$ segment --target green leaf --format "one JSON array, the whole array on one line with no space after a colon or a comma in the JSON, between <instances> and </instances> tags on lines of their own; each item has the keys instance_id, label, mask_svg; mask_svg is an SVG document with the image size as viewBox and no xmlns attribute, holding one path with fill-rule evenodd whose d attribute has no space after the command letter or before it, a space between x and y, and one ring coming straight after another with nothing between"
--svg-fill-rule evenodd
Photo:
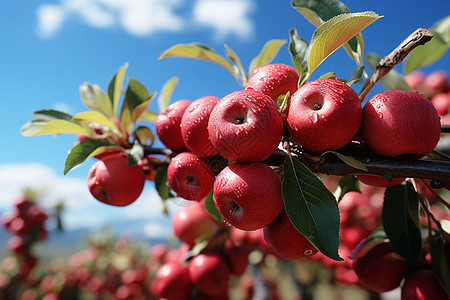
<instances>
[{"instance_id":1,"label":"green leaf","mask_svg":"<svg viewBox=\"0 0 450 300\"><path fill-rule=\"evenodd\" d=\"M69 133L85 135L89 135L89 132L79 124L75 122L63 120L44 121L42 120L32 120L24 125L21 129L21 134L24 136L31 136L49 134L58 134Z\"/></svg>"},{"instance_id":2,"label":"green leaf","mask_svg":"<svg viewBox=\"0 0 450 300\"><path fill-rule=\"evenodd\" d=\"M179 57L192 58L197 59L204 60L216 63L223 67L227 70L234 76L234 72L233 68L231 64L227 59L223 57L218 55L213 49L205 45L197 43L192 43L190 44L178 44L168 49L161 54L158 59L169 57Z\"/></svg>"},{"instance_id":3,"label":"green leaf","mask_svg":"<svg viewBox=\"0 0 450 300\"><path fill-rule=\"evenodd\" d=\"M310 74L330 55L336 50L372 23L382 17L372 12L363 12L359 13L347 13L336 16L319 26L314 33L308 48L307 55L308 70Z\"/></svg>"},{"instance_id":4,"label":"green leaf","mask_svg":"<svg viewBox=\"0 0 450 300\"><path fill-rule=\"evenodd\" d=\"M133 129L133 124L136 123L139 117L147 108L153 98L156 94L150 95L145 87L138 81L134 79L130 79L129 84L126 90L124 99L120 115L120 124L123 129L130 131Z\"/></svg>"},{"instance_id":5,"label":"green leaf","mask_svg":"<svg viewBox=\"0 0 450 300\"><path fill-rule=\"evenodd\" d=\"M382 211L382 224L387 236L397 252L409 262L414 263L417 259L420 253L422 242L419 221L419 213L418 196L411 183L407 181L406 185L399 185L387 188L385 192L384 201Z\"/></svg>"},{"instance_id":6,"label":"green leaf","mask_svg":"<svg viewBox=\"0 0 450 300\"><path fill-rule=\"evenodd\" d=\"M117 126L104 115L102 113L95 111L89 111L85 112L82 112L77 114L73 116L72 121L82 124L95 123L105 126L109 128L113 131L118 131L118 130Z\"/></svg>"},{"instance_id":7,"label":"green leaf","mask_svg":"<svg viewBox=\"0 0 450 300\"><path fill-rule=\"evenodd\" d=\"M361 80L362 76L363 76L365 67L363 66L362 66L358 68L359 69L355 71L352 77L348 83L346 84L350 86L353 85L351 84L357 83Z\"/></svg>"},{"instance_id":8,"label":"green leaf","mask_svg":"<svg viewBox=\"0 0 450 300\"><path fill-rule=\"evenodd\" d=\"M126 152L128 156L128 165L131 166L137 165L140 160L144 157L144 150L143 146L138 143L134 143L131 149L127 149Z\"/></svg>"},{"instance_id":9,"label":"green leaf","mask_svg":"<svg viewBox=\"0 0 450 300\"><path fill-rule=\"evenodd\" d=\"M359 169L364 171L368 171L367 167L361 162L357 160L350 156L347 156L335 151L326 151L320 156L322 156L328 153L333 154L339 158L341 160L348 165L352 166L354 168Z\"/></svg>"},{"instance_id":10,"label":"green leaf","mask_svg":"<svg viewBox=\"0 0 450 300\"><path fill-rule=\"evenodd\" d=\"M79 143L74 147L72 148L67 157L65 163L64 175L66 175L70 170L79 165L89 158L99 154L99 153L104 152L105 148L122 149L122 147L115 145L103 140L86 140ZM100 148L104 148L101 151Z\"/></svg>"},{"instance_id":11,"label":"green leaf","mask_svg":"<svg viewBox=\"0 0 450 300\"><path fill-rule=\"evenodd\" d=\"M271 62L275 57L279 51L282 46L286 43L286 40L277 40L273 39L275 40L269 40L263 47L259 54L254 58L252 60L250 64L248 72L249 76L251 76L255 70L259 67L267 64Z\"/></svg>"},{"instance_id":12,"label":"green leaf","mask_svg":"<svg viewBox=\"0 0 450 300\"><path fill-rule=\"evenodd\" d=\"M169 105L174 89L177 85L179 81L178 77L174 76L167 81L162 88L160 93L157 99L157 101L160 112L163 112Z\"/></svg>"},{"instance_id":13,"label":"green leaf","mask_svg":"<svg viewBox=\"0 0 450 300\"><path fill-rule=\"evenodd\" d=\"M339 197L339 201L342 199L345 194L349 192L354 191L361 193L361 191L359 185L359 181L353 175L349 175L347 176L341 177L339 181L339 186L341 190L340 196Z\"/></svg>"},{"instance_id":14,"label":"green leaf","mask_svg":"<svg viewBox=\"0 0 450 300\"><path fill-rule=\"evenodd\" d=\"M43 110L35 111L33 114L37 120L47 121L58 120L62 120L71 121L73 116L67 113L55 110L49 110Z\"/></svg>"},{"instance_id":15,"label":"green leaf","mask_svg":"<svg viewBox=\"0 0 450 300\"><path fill-rule=\"evenodd\" d=\"M288 49L295 68L299 76L299 86L301 86L307 79L308 68L307 65L307 57L306 55L308 47L308 43L304 40L298 36L296 29L290 29L290 41Z\"/></svg>"},{"instance_id":16,"label":"green leaf","mask_svg":"<svg viewBox=\"0 0 450 300\"><path fill-rule=\"evenodd\" d=\"M349 9L340 1L336 0L317 0L313 1L305 0L292 0L292 6L298 11L310 22L315 26L318 27L335 16L346 13L350 13ZM359 32L355 37L351 38L348 42L343 45L350 57L356 61L358 66L362 65L363 50L364 44L362 36Z\"/></svg>"},{"instance_id":17,"label":"green leaf","mask_svg":"<svg viewBox=\"0 0 450 300\"><path fill-rule=\"evenodd\" d=\"M225 49L226 49L225 53L228 58L232 61L232 65L234 73L234 76L236 80L241 86L245 86L248 80L248 74L246 74L241 62L241 61L237 54L230 48L225 44Z\"/></svg>"},{"instance_id":18,"label":"green leaf","mask_svg":"<svg viewBox=\"0 0 450 300\"><path fill-rule=\"evenodd\" d=\"M111 101L111 103L113 111L113 115L117 114L118 110L118 106L120 97L122 93L122 88L124 77L126 70L128 67L128 63L127 63L118 70L118 71L113 77L110 81L108 85L108 94Z\"/></svg>"},{"instance_id":19,"label":"green leaf","mask_svg":"<svg viewBox=\"0 0 450 300\"><path fill-rule=\"evenodd\" d=\"M214 201L213 200L213 191L211 191L205 199L204 203L206 211L220 224L222 219L221 215L217 209L217 208Z\"/></svg>"},{"instance_id":20,"label":"green leaf","mask_svg":"<svg viewBox=\"0 0 450 300\"><path fill-rule=\"evenodd\" d=\"M137 122L155 122L157 117L158 117L158 114L152 111L145 110L138 119Z\"/></svg>"},{"instance_id":21,"label":"green leaf","mask_svg":"<svg viewBox=\"0 0 450 300\"><path fill-rule=\"evenodd\" d=\"M93 111L101 113L108 118L114 118L115 114L111 100L107 94L97 85L85 82L81 85L79 89L82 101L87 108Z\"/></svg>"},{"instance_id":22,"label":"green leaf","mask_svg":"<svg viewBox=\"0 0 450 300\"><path fill-rule=\"evenodd\" d=\"M148 127L144 126L139 126L134 132L133 134L138 140L140 144L145 145L152 146L155 140L155 137L153 133Z\"/></svg>"},{"instance_id":23,"label":"green leaf","mask_svg":"<svg viewBox=\"0 0 450 300\"><path fill-rule=\"evenodd\" d=\"M154 180L155 186L156 189L158 193L162 200L165 200L173 197L171 193L171 189L167 182L167 166L160 166L156 171Z\"/></svg>"},{"instance_id":24,"label":"green leaf","mask_svg":"<svg viewBox=\"0 0 450 300\"><path fill-rule=\"evenodd\" d=\"M387 89L392 90L396 90L411 91L410 87L403 77L403 76L393 69L391 69L388 74L381 78L380 83ZM376 67L380 61L380 57L374 53L369 53L366 57L367 64L372 71L372 72L376 72Z\"/></svg>"},{"instance_id":25,"label":"green leaf","mask_svg":"<svg viewBox=\"0 0 450 300\"><path fill-rule=\"evenodd\" d=\"M434 160L450 161L450 156L442 152L435 150L434 150L426 156L429 157L427 158Z\"/></svg>"},{"instance_id":26,"label":"green leaf","mask_svg":"<svg viewBox=\"0 0 450 300\"><path fill-rule=\"evenodd\" d=\"M442 239L438 239L432 243L431 253L431 265L433 270L441 284L444 289L450 298L450 261L447 260L446 251L446 246L448 250L449 248Z\"/></svg>"},{"instance_id":27,"label":"green leaf","mask_svg":"<svg viewBox=\"0 0 450 300\"><path fill-rule=\"evenodd\" d=\"M284 202L286 211L292 223L320 252L332 259L337 260L343 260L339 256L338 252L339 242L339 226L340 220L339 209L335 198L318 177L299 161L297 157L287 156L284 162L282 188Z\"/></svg>"},{"instance_id":28,"label":"green leaf","mask_svg":"<svg viewBox=\"0 0 450 300\"><path fill-rule=\"evenodd\" d=\"M349 9L341 2L336 0L317 0L313 1L307 0L292 0L292 6L299 12L311 23L315 26L318 27L323 23L336 16L343 13L350 13Z\"/></svg>"},{"instance_id":29,"label":"green leaf","mask_svg":"<svg viewBox=\"0 0 450 300\"><path fill-rule=\"evenodd\" d=\"M450 15L436 22L430 29L433 34L433 38L429 42L414 49L409 53L405 60L404 67L404 73L407 74L416 69L432 64L444 56L450 46Z\"/></svg>"}]
</instances>

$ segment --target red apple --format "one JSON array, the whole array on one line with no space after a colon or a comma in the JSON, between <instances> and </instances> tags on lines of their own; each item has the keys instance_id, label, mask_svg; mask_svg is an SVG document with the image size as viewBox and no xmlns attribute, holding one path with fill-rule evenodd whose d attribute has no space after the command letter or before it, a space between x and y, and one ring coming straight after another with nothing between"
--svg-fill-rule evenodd
<instances>
[{"instance_id":1,"label":"red apple","mask_svg":"<svg viewBox=\"0 0 450 300\"><path fill-rule=\"evenodd\" d=\"M172 104L167 107L164 111L159 114L155 121L156 131L160 141L168 148L174 151L179 152L187 151L188 149L184 143L183 139L181 135L181 121L183 114L186 109L192 102L188 100L178 100Z\"/></svg>"},{"instance_id":2,"label":"red apple","mask_svg":"<svg viewBox=\"0 0 450 300\"><path fill-rule=\"evenodd\" d=\"M191 282L195 285L201 293L212 296L225 293L228 289L230 277L230 271L225 260L220 254L212 252L205 253L202 253L194 257L189 263L188 269Z\"/></svg>"},{"instance_id":3,"label":"red apple","mask_svg":"<svg viewBox=\"0 0 450 300\"><path fill-rule=\"evenodd\" d=\"M228 264L230 270L232 274L236 276L240 276L244 274L247 268L249 261L248 254L249 256L249 251L243 246L238 245L234 244L228 240L225 244L224 256Z\"/></svg>"},{"instance_id":4,"label":"red apple","mask_svg":"<svg viewBox=\"0 0 450 300\"><path fill-rule=\"evenodd\" d=\"M441 129L439 116L436 110L430 101L420 93L395 90L390 90L378 94L371 98L366 104L363 109L363 118L360 130L361 136L369 150L381 156L392 157L396 157L402 155L408 155L416 158L424 156L430 153L436 146L440 138Z\"/></svg>"},{"instance_id":5,"label":"red apple","mask_svg":"<svg viewBox=\"0 0 450 300\"><path fill-rule=\"evenodd\" d=\"M205 209L204 202L202 201L193 205L185 207L178 211L174 216L172 220L172 227L176 236L191 247L195 245L197 241L210 235L218 229L218 224Z\"/></svg>"},{"instance_id":6,"label":"red apple","mask_svg":"<svg viewBox=\"0 0 450 300\"><path fill-rule=\"evenodd\" d=\"M446 92L448 93L439 93L433 96L431 99L432 104L434 105L440 116L443 116L449 113L450 107L450 92Z\"/></svg>"},{"instance_id":7,"label":"red apple","mask_svg":"<svg viewBox=\"0 0 450 300\"><path fill-rule=\"evenodd\" d=\"M424 89L429 92L436 93L446 92L449 90L448 75L446 71L442 70L436 70L427 75L423 83Z\"/></svg>"},{"instance_id":8,"label":"red apple","mask_svg":"<svg viewBox=\"0 0 450 300\"><path fill-rule=\"evenodd\" d=\"M394 178L393 180L389 181L383 177L371 175L364 175L360 174L355 176L359 181L365 184L373 186L382 187L391 187L397 185L401 183L406 179L404 178Z\"/></svg>"},{"instance_id":9,"label":"red apple","mask_svg":"<svg viewBox=\"0 0 450 300\"><path fill-rule=\"evenodd\" d=\"M406 75L404 78L413 91L418 91L422 90L423 87L422 86L425 79L426 75L423 71L417 70L414 71Z\"/></svg>"},{"instance_id":10,"label":"red apple","mask_svg":"<svg viewBox=\"0 0 450 300\"><path fill-rule=\"evenodd\" d=\"M256 69L250 77L244 88L249 88L267 95L271 97L276 103L279 96L283 96L289 92L291 96L298 88L299 77L297 71L292 67L288 65L280 63L270 64L264 65Z\"/></svg>"},{"instance_id":11,"label":"red apple","mask_svg":"<svg viewBox=\"0 0 450 300\"><path fill-rule=\"evenodd\" d=\"M128 159L126 154L122 152L120 153L111 154L96 162L90 170L88 174L87 181L90 192L96 199L103 203L115 206L125 206L134 202L141 195L145 182L145 175L141 167L137 165L133 166L128 166Z\"/></svg>"},{"instance_id":12,"label":"red apple","mask_svg":"<svg viewBox=\"0 0 450 300\"><path fill-rule=\"evenodd\" d=\"M159 268L152 282L152 290L159 296L166 299L181 300L188 299L193 287L192 283L189 276L188 268L178 262L167 262Z\"/></svg>"},{"instance_id":13,"label":"red apple","mask_svg":"<svg viewBox=\"0 0 450 300\"><path fill-rule=\"evenodd\" d=\"M320 79L308 82L301 87L291 96L286 118L287 127L294 141L298 143L307 150L319 153L326 151L339 149L349 143L356 134L360 126L362 113L361 103L355 91L346 84L338 80L332 79Z\"/></svg>"},{"instance_id":14,"label":"red apple","mask_svg":"<svg viewBox=\"0 0 450 300\"><path fill-rule=\"evenodd\" d=\"M173 158L169 164L167 172L167 179L170 186L178 196L188 200L198 201L207 196L212 189L215 176L212 167L205 158L202 158L190 152L182 152Z\"/></svg>"},{"instance_id":15,"label":"red apple","mask_svg":"<svg viewBox=\"0 0 450 300\"><path fill-rule=\"evenodd\" d=\"M428 269L424 269L410 273L406 278L401 289L401 300L445 300L449 299L449 297L439 282L436 276L432 270Z\"/></svg>"},{"instance_id":16,"label":"red apple","mask_svg":"<svg viewBox=\"0 0 450 300\"><path fill-rule=\"evenodd\" d=\"M235 163L228 166L221 171L214 182L213 199L219 212L228 223L240 229L252 231L256 230L268 225L275 220L281 211L284 205L281 192L281 181L274 171L268 166L263 163L257 162L253 163Z\"/></svg>"},{"instance_id":17,"label":"red apple","mask_svg":"<svg viewBox=\"0 0 450 300\"><path fill-rule=\"evenodd\" d=\"M283 132L283 120L277 106L273 100L268 96L250 89L245 90L236 91L226 96L220 100L211 113L208 125L209 138L214 147L222 156L231 161L246 162L261 161L267 158L274 153L280 143Z\"/></svg>"},{"instance_id":18,"label":"red apple","mask_svg":"<svg viewBox=\"0 0 450 300\"><path fill-rule=\"evenodd\" d=\"M400 284L406 273L408 262L397 253L389 242L385 242L377 245L368 251L366 255L356 258L353 263L353 268L359 279L362 284L367 287L378 292L386 292L397 288Z\"/></svg>"},{"instance_id":19,"label":"red apple","mask_svg":"<svg viewBox=\"0 0 450 300\"><path fill-rule=\"evenodd\" d=\"M211 156L217 154L217 150L212 145L208 135L208 123L211 112L220 99L213 96L205 96L194 101L188 106L183 115L181 122L181 135L185 144L190 151L200 156Z\"/></svg>"},{"instance_id":20,"label":"red apple","mask_svg":"<svg viewBox=\"0 0 450 300\"><path fill-rule=\"evenodd\" d=\"M297 230L290 220L284 208L276 220L264 228L264 238L271 246L275 254L280 257L285 259L294 260L308 257L318 252L318 250L310 243L306 237Z\"/></svg>"}]
</instances>

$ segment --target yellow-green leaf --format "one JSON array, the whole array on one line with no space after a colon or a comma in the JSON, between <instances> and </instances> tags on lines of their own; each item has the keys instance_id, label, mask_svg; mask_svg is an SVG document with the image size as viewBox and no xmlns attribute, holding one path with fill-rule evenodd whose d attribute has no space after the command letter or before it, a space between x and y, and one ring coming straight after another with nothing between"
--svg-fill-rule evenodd
<instances>
[{"instance_id":1,"label":"yellow-green leaf","mask_svg":"<svg viewBox=\"0 0 450 300\"><path fill-rule=\"evenodd\" d=\"M152 111L146 111L148 110L144 111L138 119L137 121L140 122L155 122L158 115L158 114Z\"/></svg>"},{"instance_id":2,"label":"yellow-green leaf","mask_svg":"<svg viewBox=\"0 0 450 300\"><path fill-rule=\"evenodd\" d=\"M114 131L118 131L118 129L116 125L109 119L103 115L103 114L96 111L89 111L85 112L82 112L77 114L73 116L72 120L79 123L86 123L84 124L93 123L97 123L99 124L107 127Z\"/></svg>"},{"instance_id":3,"label":"yellow-green leaf","mask_svg":"<svg viewBox=\"0 0 450 300\"><path fill-rule=\"evenodd\" d=\"M359 33L369 25L381 17L373 12L362 12L360 13L345 13L332 18L318 27L314 33L307 52L307 60L309 75L332 53Z\"/></svg>"},{"instance_id":4,"label":"yellow-green leaf","mask_svg":"<svg viewBox=\"0 0 450 300\"><path fill-rule=\"evenodd\" d=\"M115 113L113 110L113 105L112 101L109 97L98 85L92 84L85 82L79 88L80 94L82 101L86 107L93 111L99 112L103 114L109 118L113 118Z\"/></svg>"},{"instance_id":5,"label":"yellow-green leaf","mask_svg":"<svg viewBox=\"0 0 450 300\"><path fill-rule=\"evenodd\" d=\"M246 74L240 59L236 53L229 47L225 44L226 54L227 57L233 62L232 66L234 71L233 75L236 80L240 85L245 86L248 80L248 74Z\"/></svg>"},{"instance_id":6,"label":"yellow-green leaf","mask_svg":"<svg viewBox=\"0 0 450 300\"><path fill-rule=\"evenodd\" d=\"M160 93L157 99L160 112L164 111L169 105L174 89L177 85L179 81L178 77L174 76L167 81L162 88Z\"/></svg>"},{"instance_id":7,"label":"yellow-green leaf","mask_svg":"<svg viewBox=\"0 0 450 300\"><path fill-rule=\"evenodd\" d=\"M149 128L144 126L140 126L135 130L134 134L139 141L140 144L145 145L149 145L149 146L153 145L154 141L155 141L155 137L153 133Z\"/></svg>"},{"instance_id":8,"label":"yellow-green leaf","mask_svg":"<svg viewBox=\"0 0 450 300\"><path fill-rule=\"evenodd\" d=\"M189 44L178 44L168 49L161 54L158 59L169 57L179 57L199 59L208 61L216 63L220 65L226 69L234 76L233 68L229 61L225 58L219 55L211 48L205 45L197 43L193 43Z\"/></svg>"},{"instance_id":9,"label":"yellow-green leaf","mask_svg":"<svg viewBox=\"0 0 450 300\"><path fill-rule=\"evenodd\" d=\"M137 120L144 110L145 111L148 106L155 95L150 96L145 86L138 81L134 79L130 79L129 84L126 91L123 104L121 109L120 118L120 124L123 129L130 131L133 129L133 125Z\"/></svg>"},{"instance_id":10,"label":"yellow-green leaf","mask_svg":"<svg viewBox=\"0 0 450 300\"><path fill-rule=\"evenodd\" d=\"M49 122L45 121L36 120L28 123L23 126L21 130L22 135L27 136L31 136L49 134L56 134L71 133L78 134L87 135L90 133L79 124L70 121L64 120L54 120Z\"/></svg>"},{"instance_id":11,"label":"yellow-green leaf","mask_svg":"<svg viewBox=\"0 0 450 300\"><path fill-rule=\"evenodd\" d=\"M256 57L251 61L249 69L249 76L259 67L267 64L271 62L277 54L282 46L286 43L286 40L273 39L275 40L270 40L265 44L260 52L257 57Z\"/></svg>"},{"instance_id":12,"label":"yellow-green leaf","mask_svg":"<svg viewBox=\"0 0 450 300\"><path fill-rule=\"evenodd\" d=\"M335 151L327 151L322 154L323 155L324 155L328 153L334 154L336 156L345 163L351 166L351 167L365 171L369 171L368 170L365 164L361 162L350 156L347 156Z\"/></svg>"},{"instance_id":13,"label":"yellow-green leaf","mask_svg":"<svg viewBox=\"0 0 450 300\"><path fill-rule=\"evenodd\" d=\"M111 100L112 100L113 112L116 115L118 111L118 105L120 97L122 93L122 87L125 74L126 70L128 67L128 63L127 63L121 67L111 80L108 85L108 94Z\"/></svg>"}]
</instances>

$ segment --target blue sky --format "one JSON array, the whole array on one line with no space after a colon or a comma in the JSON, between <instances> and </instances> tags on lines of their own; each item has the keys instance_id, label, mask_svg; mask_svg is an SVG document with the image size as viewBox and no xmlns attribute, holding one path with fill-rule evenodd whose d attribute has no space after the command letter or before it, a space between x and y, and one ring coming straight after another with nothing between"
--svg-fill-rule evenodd
<instances>
[{"instance_id":1,"label":"blue sky","mask_svg":"<svg viewBox=\"0 0 450 300\"><path fill-rule=\"evenodd\" d=\"M31 119L33 111L48 108L60 109L74 114L86 110L79 99L78 86L86 81L105 88L112 75L125 63L130 63L126 76L140 80L150 92L158 91L169 78L178 75L179 81L172 97L173 101L181 99L193 100L206 95L222 97L240 87L225 69L207 62L178 58L156 59L163 51L177 43L201 42L214 48L218 54L224 55L224 42L235 51L246 67L268 39L288 39L289 29L296 28L303 39L309 41L315 28L290 6L290 1L249 0L79 0L2 0L0 4L0 63L1 67L0 80L2 108L0 120L2 143L0 162L0 211L8 209L13 198L27 185L45 190L42 204L49 206L55 201L64 200L68 208L66 219L69 227L96 226L117 218L148 219L150 231L167 233L166 220L159 215L158 200L153 187L149 182L143 194L136 203L126 208L105 207L90 196L85 181L86 174L93 161L87 162L64 177L63 170L65 156L75 138L71 135L55 138L51 136L22 137L19 132L21 126ZM364 30L365 53L374 52L384 57L418 27L428 28L450 13L450 1L444 0L416 1L350 1L344 1L351 12L372 11L385 16ZM350 78L355 65L341 48L315 71L312 78L333 70L340 78ZM450 70L449 53L436 64L422 69L428 73L436 69ZM274 61L291 64L286 45ZM155 102L150 107L157 111Z\"/></svg>"}]
</instances>

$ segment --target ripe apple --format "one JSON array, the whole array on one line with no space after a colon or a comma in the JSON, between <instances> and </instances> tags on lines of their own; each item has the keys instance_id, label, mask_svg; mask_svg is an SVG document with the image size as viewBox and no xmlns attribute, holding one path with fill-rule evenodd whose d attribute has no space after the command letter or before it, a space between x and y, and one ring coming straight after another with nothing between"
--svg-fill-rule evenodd
<instances>
[{"instance_id":1,"label":"ripe apple","mask_svg":"<svg viewBox=\"0 0 450 300\"><path fill-rule=\"evenodd\" d=\"M406 179L404 178L395 178L390 181L388 181L383 177L371 175L364 175L360 174L355 176L359 181L365 184L373 186L382 187L391 187L397 185L401 183Z\"/></svg>"},{"instance_id":2,"label":"ripe apple","mask_svg":"<svg viewBox=\"0 0 450 300\"><path fill-rule=\"evenodd\" d=\"M166 299L181 300L188 299L191 292L193 288L193 285L189 277L188 268L184 265L177 262L174 261L166 263L159 268L152 282L151 288L156 294L162 298Z\"/></svg>"},{"instance_id":3,"label":"ripe apple","mask_svg":"<svg viewBox=\"0 0 450 300\"><path fill-rule=\"evenodd\" d=\"M213 195L213 199L219 212L228 223L242 230L254 231L268 225L275 220L281 211L284 205L281 192L281 183L280 179L274 171L268 166L260 162L252 163L235 163L228 166L221 171L214 182Z\"/></svg>"},{"instance_id":4,"label":"ripe apple","mask_svg":"<svg viewBox=\"0 0 450 300\"><path fill-rule=\"evenodd\" d=\"M220 100L211 113L208 125L208 131L210 140L214 147L222 156L231 161L246 162L261 161L267 158L274 153L280 143L283 132L283 120L276 104L270 97L261 93L248 88L247 90L236 91L226 96Z\"/></svg>"},{"instance_id":5,"label":"ripe apple","mask_svg":"<svg viewBox=\"0 0 450 300\"><path fill-rule=\"evenodd\" d=\"M309 151L320 153L325 151L338 149L349 143L356 134L360 126L361 122L362 111L360 99L354 90L346 84L338 80L332 79L319 79L308 82L302 86L291 96L289 106L287 110L286 118L287 128L291 135L293 140Z\"/></svg>"},{"instance_id":6,"label":"ripe apple","mask_svg":"<svg viewBox=\"0 0 450 300\"><path fill-rule=\"evenodd\" d=\"M403 258L395 251L393 246L388 241L375 246L367 252L367 254L361 257L356 258L353 263L353 268L361 283L365 286L373 290L380 292L386 292L397 288L400 284L405 275L408 264L406 260Z\"/></svg>"},{"instance_id":7,"label":"ripe apple","mask_svg":"<svg viewBox=\"0 0 450 300\"><path fill-rule=\"evenodd\" d=\"M244 274L246 270L249 263L249 257L248 259L249 251L243 246L237 245L231 242L231 240L227 240L227 243L225 243L224 255L225 259L228 264L231 273L236 276L240 276Z\"/></svg>"},{"instance_id":8,"label":"ripe apple","mask_svg":"<svg viewBox=\"0 0 450 300\"><path fill-rule=\"evenodd\" d=\"M448 75L446 71L442 70L436 70L427 75L425 79L424 80L423 85L425 90L432 93L436 93L447 92L449 89Z\"/></svg>"},{"instance_id":9,"label":"ripe apple","mask_svg":"<svg viewBox=\"0 0 450 300\"><path fill-rule=\"evenodd\" d=\"M318 252L318 250L310 243L306 237L297 230L290 220L284 208L277 219L269 225L264 228L264 238L271 246L275 254L280 257L285 259L294 260L308 257Z\"/></svg>"},{"instance_id":10,"label":"ripe apple","mask_svg":"<svg viewBox=\"0 0 450 300\"><path fill-rule=\"evenodd\" d=\"M426 77L426 75L423 71L417 70L414 71L408 74L404 77L405 80L411 88L411 90L416 91L420 91L424 88L422 86L424 81Z\"/></svg>"},{"instance_id":11,"label":"ripe apple","mask_svg":"<svg viewBox=\"0 0 450 300\"><path fill-rule=\"evenodd\" d=\"M194 246L199 239L207 237L216 231L219 227L218 223L216 222L206 210L204 205L204 201L201 201L190 206L184 207L175 214L172 220L172 227L175 234L179 239L190 246Z\"/></svg>"},{"instance_id":12,"label":"ripe apple","mask_svg":"<svg viewBox=\"0 0 450 300\"><path fill-rule=\"evenodd\" d=\"M390 90L380 93L371 98L366 104L363 109L363 117L360 132L361 136L369 150L381 156L392 157L396 157L402 155L407 155L416 158L422 157L430 153L436 146L440 138L441 129L439 116L435 108L429 100L420 93L395 90Z\"/></svg>"},{"instance_id":13,"label":"ripe apple","mask_svg":"<svg viewBox=\"0 0 450 300\"><path fill-rule=\"evenodd\" d=\"M217 154L217 150L212 145L208 135L208 123L211 112L220 99L214 96L205 96L194 101L188 106L183 115L181 122L181 135L186 146L190 151L200 156L211 156Z\"/></svg>"},{"instance_id":14,"label":"ripe apple","mask_svg":"<svg viewBox=\"0 0 450 300\"><path fill-rule=\"evenodd\" d=\"M212 189L214 182L214 173L212 167L205 158L202 158L190 152L182 152L173 158L169 164L167 172L167 179L171 188L176 192L177 196L181 197L187 200L191 200L198 201L207 196Z\"/></svg>"},{"instance_id":15,"label":"ripe apple","mask_svg":"<svg viewBox=\"0 0 450 300\"><path fill-rule=\"evenodd\" d=\"M291 96L298 88L299 75L295 69L288 65L280 63L273 64L267 64L260 67L255 70L246 83L245 88L249 88L267 95L271 97L276 103L279 96L283 96L289 92Z\"/></svg>"},{"instance_id":16,"label":"ripe apple","mask_svg":"<svg viewBox=\"0 0 450 300\"><path fill-rule=\"evenodd\" d=\"M230 271L224 258L220 254L213 252L204 252L194 257L189 263L188 269L191 282L195 285L201 293L212 296L225 293L228 289L230 277Z\"/></svg>"},{"instance_id":17,"label":"ripe apple","mask_svg":"<svg viewBox=\"0 0 450 300\"><path fill-rule=\"evenodd\" d=\"M125 206L134 202L141 195L145 182L145 175L141 167L137 165L133 166L128 166L128 159L126 154L122 152L111 154L96 162L88 172L87 181L90 192L96 199L103 203L115 206Z\"/></svg>"},{"instance_id":18,"label":"ripe apple","mask_svg":"<svg viewBox=\"0 0 450 300\"><path fill-rule=\"evenodd\" d=\"M428 269L425 269L413 272L406 276L405 280L401 289L401 300L426 300L430 299L437 300L445 300L449 299L449 297L439 282L436 276L432 270Z\"/></svg>"},{"instance_id":19,"label":"ripe apple","mask_svg":"<svg viewBox=\"0 0 450 300\"><path fill-rule=\"evenodd\" d=\"M450 92L446 92L448 93L439 93L433 96L431 99L432 104L434 105L440 116L443 116L449 113L450 107Z\"/></svg>"},{"instance_id":20,"label":"ripe apple","mask_svg":"<svg viewBox=\"0 0 450 300\"><path fill-rule=\"evenodd\" d=\"M183 114L186 109L192 102L188 100L178 100L172 104L167 107L164 111L159 114L155 121L155 125L157 134L160 141L168 148L174 151L179 152L187 151L188 149L184 143L183 139L181 135L181 121Z\"/></svg>"}]
</instances>

